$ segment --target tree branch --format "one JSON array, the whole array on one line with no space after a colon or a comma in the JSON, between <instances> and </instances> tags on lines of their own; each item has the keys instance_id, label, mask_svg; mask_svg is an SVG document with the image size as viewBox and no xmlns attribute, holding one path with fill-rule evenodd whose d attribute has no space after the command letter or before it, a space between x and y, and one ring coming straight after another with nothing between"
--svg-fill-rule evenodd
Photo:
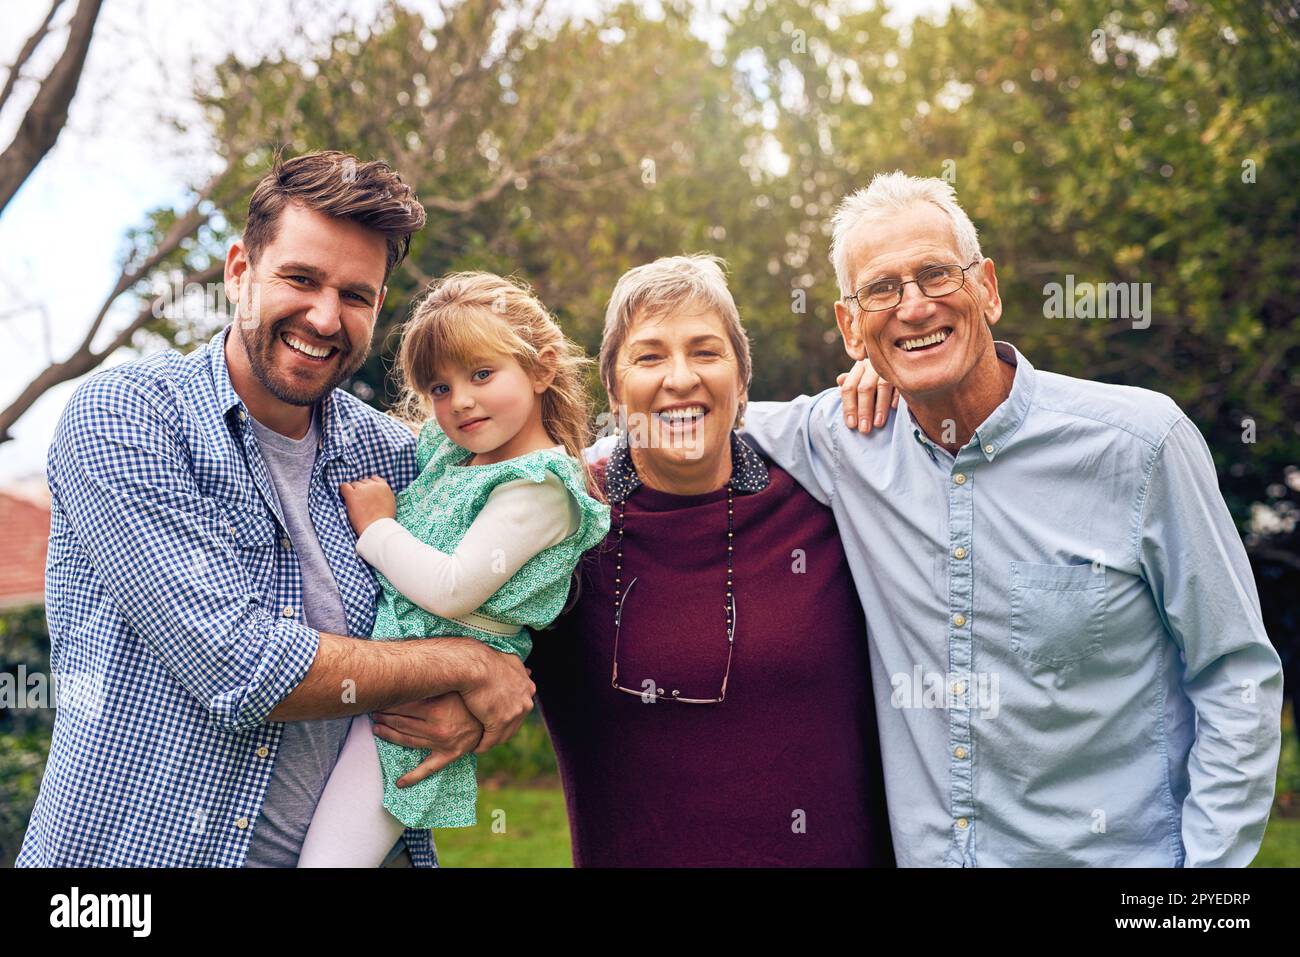
<instances>
[{"instance_id":1,"label":"tree branch","mask_svg":"<svg viewBox=\"0 0 1300 957\"><path fill-rule=\"evenodd\" d=\"M1300 571L1300 558L1290 552L1277 548L1266 546L1255 546L1247 549L1249 556L1260 560L1273 562L1284 565L1296 571Z\"/></svg>"},{"instance_id":2,"label":"tree branch","mask_svg":"<svg viewBox=\"0 0 1300 957\"><path fill-rule=\"evenodd\" d=\"M421 290L425 288L433 281L433 277L427 273L416 264L413 257L408 256L403 261L402 268L411 276L416 280Z\"/></svg>"},{"instance_id":3,"label":"tree branch","mask_svg":"<svg viewBox=\"0 0 1300 957\"><path fill-rule=\"evenodd\" d=\"M0 111L4 108L11 94L22 69L48 33L50 25L63 0L54 0L43 22L37 30L27 39L10 69L3 88L0 92Z\"/></svg>"},{"instance_id":4,"label":"tree branch","mask_svg":"<svg viewBox=\"0 0 1300 957\"><path fill-rule=\"evenodd\" d=\"M477 193L463 199L435 196L422 201L427 209L433 209L458 215L465 215L474 211L478 206L496 199L504 189L520 177L538 178L543 174L542 160L559 150L571 148L584 142L587 137L576 137L564 132L558 134L531 155L519 169L508 165L498 177Z\"/></svg>"},{"instance_id":5,"label":"tree branch","mask_svg":"<svg viewBox=\"0 0 1300 957\"><path fill-rule=\"evenodd\" d=\"M181 245L184 240L194 235L211 217L211 212L203 213L200 208L209 198L225 175L224 171L213 176L201 190L190 208L177 219L149 256L137 265L124 265L112 290L103 302L83 339L81 349L89 348L107 313L116 299L146 276Z\"/></svg>"},{"instance_id":6,"label":"tree branch","mask_svg":"<svg viewBox=\"0 0 1300 957\"><path fill-rule=\"evenodd\" d=\"M76 379L99 366L107 357L130 342L138 331L155 317L155 310L165 304L164 296L158 295L140 309L130 323L121 330L101 351L92 351L86 339L68 359L50 365L34 378L23 390L16 399L0 412L0 443L12 440L10 428L48 390L62 383ZM224 262L219 261L185 276L182 280L182 286L192 283L204 284L222 275L224 270Z\"/></svg>"},{"instance_id":7,"label":"tree branch","mask_svg":"<svg viewBox=\"0 0 1300 957\"><path fill-rule=\"evenodd\" d=\"M80 78L102 0L80 0L77 11L71 21L68 41L63 53L40 87L11 143L0 156L0 213L4 209L23 183L54 145L67 120L69 107Z\"/></svg>"},{"instance_id":8,"label":"tree branch","mask_svg":"<svg viewBox=\"0 0 1300 957\"><path fill-rule=\"evenodd\" d=\"M50 388L90 372L117 350L129 344L139 330L155 317L155 310L166 303L161 295L153 297L103 349L94 350L93 342L113 304L124 294L156 269L210 219L211 213L200 212L200 207L212 197L229 172L228 168L214 176L202 187L188 210L179 216L149 255L139 263L124 265L115 284L102 302L90 326L72 355L60 362L52 362L27 385L15 400L0 412L0 444L12 438L10 431L15 422ZM222 276L225 262L219 259L201 269L192 271L181 280L182 287L191 283L204 284ZM227 190L244 188L242 182L228 184Z\"/></svg>"}]
</instances>

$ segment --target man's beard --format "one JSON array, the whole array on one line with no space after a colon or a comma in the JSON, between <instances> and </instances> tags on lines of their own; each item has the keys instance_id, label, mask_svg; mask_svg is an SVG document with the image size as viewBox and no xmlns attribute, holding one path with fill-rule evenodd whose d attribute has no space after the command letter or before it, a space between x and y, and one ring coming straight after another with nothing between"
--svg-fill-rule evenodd
<instances>
[{"instance_id":1,"label":"man's beard","mask_svg":"<svg viewBox=\"0 0 1300 957\"><path fill-rule=\"evenodd\" d=\"M306 386L298 384L292 376L278 374L274 353L282 332L293 328L286 319L270 325L236 318L236 321L252 372L261 384L280 401L297 406L311 406L330 393L342 382L350 377L360 368L369 350L369 341L361 350L355 350L342 329L336 338L329 341L329 345L340 350L331 360L337 362L335 375L320 386Z\"/></svg>"}]
</instances>

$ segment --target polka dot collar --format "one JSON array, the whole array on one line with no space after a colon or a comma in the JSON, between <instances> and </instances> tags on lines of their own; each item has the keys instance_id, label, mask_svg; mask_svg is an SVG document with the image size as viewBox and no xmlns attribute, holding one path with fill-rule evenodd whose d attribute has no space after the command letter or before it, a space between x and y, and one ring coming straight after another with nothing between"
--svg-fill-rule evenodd
<instances>
[{"instance_id":1,"label":"polka dot collar","mask_svg":"<svg viewBox=\"0 0 1300 957\"><path fill-rule=\"evenodd\" d=\"M769 482L769 472L763 459L734 430L730 433L733 469L731 478L734 491L739 494L753 494L764 490ZM606 470L606 494L609 501L614 504L620 503L641 485L641 481L635 469L626 437L614 450L609 458Z\"/></svg>"}]
</instances>

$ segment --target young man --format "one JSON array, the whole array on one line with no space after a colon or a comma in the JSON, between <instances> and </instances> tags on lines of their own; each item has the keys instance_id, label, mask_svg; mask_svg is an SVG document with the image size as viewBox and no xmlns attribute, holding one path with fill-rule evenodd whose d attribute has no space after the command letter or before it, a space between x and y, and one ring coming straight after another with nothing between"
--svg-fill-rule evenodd
<instances>
[{"instance_id":1,"label":"young man","mask_svg":"<svg viewBox=\"0 0 1300 957\"><path fill-rule=\"evenodd\" d=\"M377 583L358 555L339 493L340 484L377 473L399 491L416 475L413 435L337 387L364 362L389 278L425 217L416 196L387 165L328 151L277 163L251 197L247 227L228 252L224 279L236 320L194 354L166 352L101 372L82 384L64 411L49 453L48 478L53 498L46 599L54 673L93 676L100 694L58 709L46 771L17 864L21 866L292 866L353 714L393 709L376 724L388 739L409 745L424 728L437 727L446 746L423 767L420 777L476 746L481 751L512 735L530 708L534 689L520 661L470 639L400 642L365 642L373 619ZM414 866L437 865L429 832L406 831L405 840ZM438 704L406 704L438 695Z\"/></svg>"}]
</instances>

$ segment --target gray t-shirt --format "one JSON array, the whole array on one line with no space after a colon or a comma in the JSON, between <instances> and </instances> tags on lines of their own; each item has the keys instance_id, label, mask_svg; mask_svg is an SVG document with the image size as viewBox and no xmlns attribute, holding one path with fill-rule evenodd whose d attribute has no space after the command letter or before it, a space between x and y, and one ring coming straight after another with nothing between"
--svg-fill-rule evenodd
<instances>
[{"instance_id":1,"label":"gray t-shirt","mask_svg":"<svg viewBox=\"0 0 1300 957\"><path fill-rule=\"evenodd\" d=\"M311 818L345 740L350 717L286 722L268 789L252 836L245 867L295 867ZM309 486L320 439L319 409L317 405L308 434L300 440L291 439L249 418L264 457L292 548L297 552L302 575L303 613L306 624L320 631L341 635L348 634L345 612L333 573L320 546L308 509Z\"/></svg>"}]
</instances>

